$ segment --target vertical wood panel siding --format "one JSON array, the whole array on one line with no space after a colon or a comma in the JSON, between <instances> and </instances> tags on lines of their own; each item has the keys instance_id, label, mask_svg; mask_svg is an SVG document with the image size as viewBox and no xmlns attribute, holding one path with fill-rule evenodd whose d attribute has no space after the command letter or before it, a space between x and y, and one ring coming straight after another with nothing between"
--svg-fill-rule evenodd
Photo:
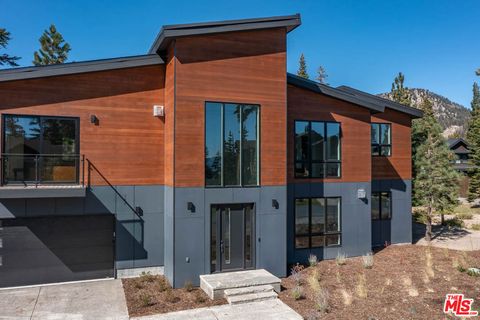
<instances>
[{"instance_id":1,"label":"vertical wood panel siding","mask_svg":"<svg viewBox=\"0 0 480 320\"><path fill-rule=\"evenodd\" d=\"M164 142L164 119L153 117L151 108L155 104L164 104L164 66L149 66L117 70L7 82L0 83L0 112L4 114L24 114L80 117L80 153L86 155L113 185L163 184ZM93 113L99 118L99 126L90 123L90 117ZM93 183L102 183L97 180Z\"/></svg>"},{"instance_id":2,"label":"vertical wood panel siding","mask_svg":"<svg viewBox=\"0 0 480 320\"><path fill-rule=\"evenodd\" d=\"M411 119L408 115L389 109L385 109L386 112L372 115L371 122L392 123L392 156L388 157L372 157L372 179L411 179L412 174L411 169Z\"/></svg>"},{"instance_id":3,"label":"vertical wood panel siding","mask_svg":"<svg viewBox=\"0 0 480 320\"><path fill-rule=\"evenodd\" d=\"M286 185L286 29L271 29L180 38L176 42L176 55L177 61L176 74L175 167L175 185L182 187L199 187L205 185L204 164L204 106L206 101L214 101L259 104L261 113L260 130L260 177L261 185Z\"/></svg>"},{"instance_id":4,"label":"vertical wood panel siding","mask_svg":"<svg viewBox=\"0 0 480 320\"><path fill-rule=\"evenodd\" d=\"M371 166L370 113L368 109L346 102L290 85L288 86L288 181L297 183L329 181L334 182L366 182L371 180ZM328 178L324 179L316 178L309 179L305 178L295 178L294 173L294 120L331 121L341 122L341 140L341 178Z\"/></svg>"}]
</instances>

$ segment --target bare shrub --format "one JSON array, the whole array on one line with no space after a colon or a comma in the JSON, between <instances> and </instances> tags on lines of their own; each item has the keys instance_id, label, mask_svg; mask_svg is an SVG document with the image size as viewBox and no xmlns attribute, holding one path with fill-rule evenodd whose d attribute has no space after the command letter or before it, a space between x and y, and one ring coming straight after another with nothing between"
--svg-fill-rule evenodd
<instances>
[{"instance_id":1,"label":"bare shrub","mask_svg":"<svg viewBox=\"0 0 480 320\"><path fill-rule=\"evenodd\" d=\"M311 267L315 267L318 263L318 260L316 255L310 254L308 259L309 263L310 268Z\"/></svg>"},{"instance_id":2,"label":"bare shrub","mask_svg":"<svg viewBox=\"0 0 480 320\"><path fill-rule=\"evenodd\" d=\"M347 306L351 305L352 303L352 296L345 288L341 289L341 293L343 300L344 305Z\"/></svg>"},{"instance_id":3,"label":"bare shrub","mask_svg":"<svg viewBox=\"0 0 480 320\"><path fill-rule=\"evenodd\" d=\"M342 253L339 252L337 255L336 260L336 264L340 266L346 264L346 254Z\"/></svg>"},{"instance_id":4,"label":"bare shrub","mask_svg":"<svg viewBox=\"0 0 480 320\"><path fill-rule=\"evenodd\" d=\"M367 298L368 294L368 292L366 284L366 278L365 274L361 273L363 274L359 274L358 278L358 282L356 286L356 292L357 296L363 299L363 298Z\"/></svg>"},{"instance_id":5,"label":"bare shrub","mask_svg":"<svg viewBox=\"0 0 480 320\"><path fill-rule=\"evenodd\" d=\"M371 269L373 267L374 263L374 259L373 254L372 252L368 252L367 254L362 256L362 259L363 267L367 269Z\"/></svg>"},{"instance_id":6,"label":"bare shrub","mask_svg":"<svg viewBox=\"0 0 480 320\"><path fill-rule=\"evenodd\" d=\"M304 297L303 288L299 286L295 286L292 290L291 295L294 300L299 300L303 298Z\"/></svg>"},{"instance_id":7,"label":"bare shrub","mask_svg":"<svg viewBox=\"0 0 480 320\"><path fill-rule=\"evenodd\" d=\"M142 293L140 296L141 303L143 307L147 307L151 306L155 304L153 300L153 298L150 294L146 293Z\"/></svg>"},{"instance_id":8,"label":"bare shrub","mask_svg":"<svg viewBox=\"0 0 480 320\"><path fill-rule=\"evenodd\" d=\"M303 265L301 265L298 263L292 267L291 270L291 275L296 285L299 286L301 285L301 272L304 268Z\"/></svg>"},{"instance_id":9,"label":"bare shrub","mask_svg":"<svg viewBox=\"0 0 480 320\"><path fill-rule=\"evenodd\" d=\"M314 292L314 297L315 309L320 312L323 313L327 312L329 308L328 299L329 295L327 289L325 288L320 287L317 291Z\"/></svg>"}]
</instances>

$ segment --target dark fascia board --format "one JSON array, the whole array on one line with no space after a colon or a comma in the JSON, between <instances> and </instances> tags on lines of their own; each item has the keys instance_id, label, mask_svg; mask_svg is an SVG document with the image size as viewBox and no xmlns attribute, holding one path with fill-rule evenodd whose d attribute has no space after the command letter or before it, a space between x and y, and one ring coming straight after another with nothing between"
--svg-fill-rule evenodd
<instances>
[{"instance_id":1,"label":"dark fascia board","mask_svg":"<svg viewBox=\"0 0 480 320\"><path fill-rule=\"evenodd\" d=\"M178 37L207 34L241 31L259 29L264 29L284 27L287 28L287 32L290 32L301 24L300 14L294 14L296 15L281 16L251 19L231 20L210 22L186 24L168 25L163 26L157 36L149 51L149 54L157 53L165 50L168 46L171 40Z\"/></svg>"},{"instance_id":2,"label":"dark fascia board","mask_svg":"<svg viewBox=\"0 0 480 320\"><path fill-rule=\"evenodd\" d=\"M306 89L314 92L323 94L334 98L352 103L371 110L374 113L384 112L384 107L378 103L370 102L365 99L360 98L347 92L310 80L303 78L293 74L287 73L287 82L292 85Z\"/></svg>"},{"instance_id":3,"label":"dark fascia board","mask_svg":"<svg viewBox=\"0 0 480 320\"><path fill-rule=\"evenodd\" d=\"M43 66L23 67L0 70L0 82L38 78L56 76L75 74L92 72L127 68L162 64L165 62L156 54L148 54L150 55L145 55L96 60L59 64Z\"/></svg>"},{"instance_id":4,"label":"dark fascia board","mask_svg":"<svg viewBox=\"0 0 480 320\"><path fill-rule=\"evenodd\" d=\"M423 117L423 112L419 109L407 106L381 97L364 92L347 86L340 86L336 88L338 89L347 92L353 95L355 95L372 102L376 102L376 103L384 106L384 107L392 109L409 115L413 118L419 118Z\"/></svg>"}]
</instances>

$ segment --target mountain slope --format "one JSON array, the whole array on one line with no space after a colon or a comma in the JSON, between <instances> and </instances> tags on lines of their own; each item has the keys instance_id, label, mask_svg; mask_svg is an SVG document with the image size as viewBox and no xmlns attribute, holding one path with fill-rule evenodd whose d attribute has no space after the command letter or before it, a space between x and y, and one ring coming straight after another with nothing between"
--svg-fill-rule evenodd
<instances>
[{"instance_id":1,"label":"mountain slope","mask_svg":"<svg viewBox=\"0 0 480 320\"><path fill-rule=\"evenodd\" d=\"M433 111L440 124L444 130L443 135L446 137L457 136L464 137L466 133L468 121L470 118L470 110L459 104L452 101L445 97L425 89L414 88L409 89L412 100L412 106L418 108L426 96L433 103ZM391 93L383 93L378 95L391 100Z\"/></svg>"}]
</instances>

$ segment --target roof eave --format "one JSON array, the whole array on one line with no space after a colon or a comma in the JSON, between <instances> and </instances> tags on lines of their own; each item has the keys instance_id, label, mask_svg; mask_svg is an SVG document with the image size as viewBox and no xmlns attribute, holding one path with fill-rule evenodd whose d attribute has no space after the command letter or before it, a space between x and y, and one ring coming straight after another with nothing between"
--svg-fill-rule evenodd
<instances>
[{"instance_id":1,"label":"roof eave","mask_svg":"<svg viewBox=\"0 0 480 320\"><path fill-rule=\"evenodd\" d=\"M163 26L149 50L149 54L160 52L165 50L168 46L171 40L175 38L182 37L209 34L232 32L238 31L257 30L285 27L289 33L301 24L301 19L299 14L294 15L277 17L237 20L232 20L212 22Z\"/></svg>"},{"instance_id":2,"label":"roof eave","mask_svg":"<svg viewBox=\"0 0 480 320\"><path fill-rule=\"evenodd\" d=\"M150 55L145 55L96 60L49 65L43 66L23 67L0 70L0 82L12 81L57 76L76 74L103 71L129 68L163 64L164 62L161 57L155 54L148 54Z\"/></svg>"}]
</instances>

